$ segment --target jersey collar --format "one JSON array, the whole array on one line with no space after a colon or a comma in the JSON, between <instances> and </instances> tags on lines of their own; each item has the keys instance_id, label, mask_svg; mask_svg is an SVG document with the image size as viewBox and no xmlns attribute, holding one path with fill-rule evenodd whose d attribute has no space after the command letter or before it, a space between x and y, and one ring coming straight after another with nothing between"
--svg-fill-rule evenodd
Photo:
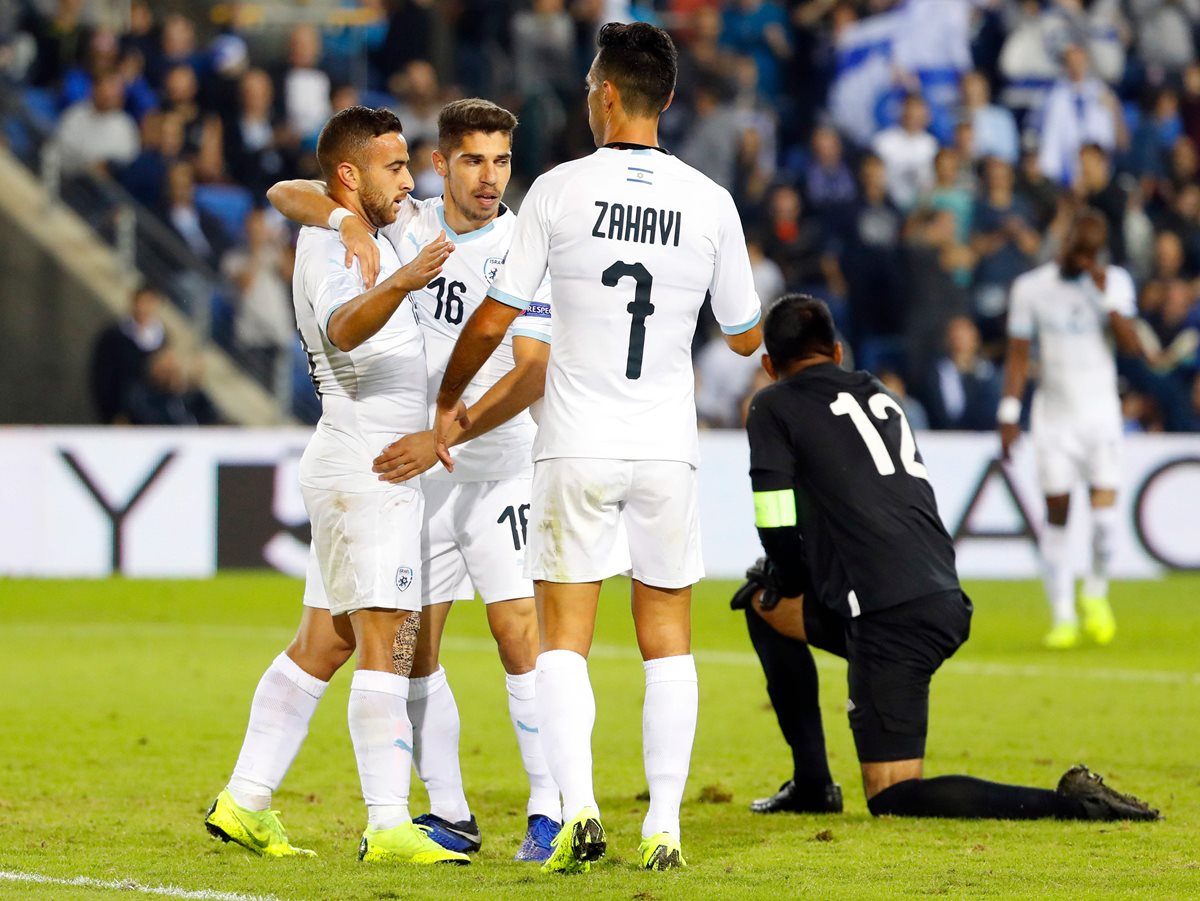
<instances>
[{"instance_id":1,"label":"jersey collar","mask_svg":"<svg viewBox=\"0 0 1200 901\"><path fill-rule=\"evenodd\" d=\"M448 238L455 244L465 243L484 236L494 228L498 219L509 211L506 205L501 202L499 211L494 219L483 227L461 235L456 232L447 224L444 213L444 201L440 199L437 205L437 215L441 226L445 231Z\"/></svg>"},{"instance_id":2,"label":"jersey collar","mask_svg":"<svg viewBox=\"0 0 1200 901\"><path fill-rule=\"evenodd\" d=\"M654 146L625 142L613 142L603 145L602 149L628 150L635 152L656 152L661 153L667 156L672 156L671 152L660 146Z\"/></svg>"}]
</instances>

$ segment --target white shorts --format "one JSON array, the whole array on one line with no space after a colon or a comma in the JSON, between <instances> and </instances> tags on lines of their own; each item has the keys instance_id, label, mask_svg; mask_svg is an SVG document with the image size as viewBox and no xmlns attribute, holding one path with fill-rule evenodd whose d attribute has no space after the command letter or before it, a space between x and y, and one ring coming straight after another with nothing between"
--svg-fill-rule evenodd
<instances>
[{"instance_id":1,"label":"white shorts","mask_svg":"<svg viewBox=\"0 0 1200 901\"><path fill-rule=\"evenodd\" d=\"M424 525L421 544L423 605L474 599L476 590L486 603L534 596L532 583L523 573L531 497L531 478L524 477L496 481L462 482L428 479L422 482L425 506Z\"/></svg>"},{"instance_id":2,"label":"white shorts","mask_svg":"<svg viewBox=\"0 0 1200 901\"><path fill-rule=\"evenodd\" d=\"M1050 423L1034 422L1031 431L1039 482L1044 495L1050 497L1070 494L1073 488L1082 482L1091 488L1115 489L1119 486L1122 436L1119 427L1089 423L1076 423L1058 421Z\"/></svg>"},{"instance_id":3,"label":"white shorts","mask_svg":"<svg viewBox=\"0 0 1200 901\"><path fill-rule=\"evenodd\" d=\"M700 532L697 471L688 463L671 461L556 458L535 462L528 552L524 571L531 579L565 583L596 581L615 575L631 564L632 577L650 586L670 589L690 586L704 577Z\"/></svg>"},{"instance_id":4,"label":"white shorts","mask_svg":"<svg viewBox=\"0 0 1200 901\"><path fill-rule=\"evenodd\" d=\"M304 597L305 606L327 608L336 616L367 608L378 608L417 611L421 610L421 556L422 494L415 488L399 485L384 491L353 493L300 486L304 502L312 527L312 540Z\"/></svg>"}]
</instances>

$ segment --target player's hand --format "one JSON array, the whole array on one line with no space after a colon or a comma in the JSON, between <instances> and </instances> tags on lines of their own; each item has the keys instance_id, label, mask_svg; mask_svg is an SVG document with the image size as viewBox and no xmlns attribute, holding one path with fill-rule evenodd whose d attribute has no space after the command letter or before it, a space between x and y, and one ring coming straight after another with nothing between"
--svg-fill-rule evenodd
<instances>
[{"instance_id":1,"label":"player's hand","mask_svg":"<svg viewBox=\"0 0 1200 901\"><path fill-rule=\"evenodd\" d=\"M440 273L448 257L454 250L454 242L447 240L444 229L433 241L423 247L414 260L397 270L388 280L407 293L423 288Z\"/></svg>"},{"instance_id":2,"label":"player's hand","mask_svg":"<svg viewBox=\"0 0 1200 901\"><path fill-rule=\"evenodd\" d=\"M379 476L379 480L394 484L399 484L420 475L434 466L438 460L434 445L433 431L427 430L402 437L388 446L374 459L372 469Z\"/></svg>"},{"instance_id":3,"label":"player's hand","mask_svg":"<svg viewBox=\"0 0 1200 901\"><path fill-rule=\"evenodd\" d=\"M470 420L465 403L460 399L453 408L444 409L439 405L436 412L433 433L434 446L437 457L449 472L453 472L454 463L449 451L449 437L456 423L464 430L470 426Z\"/></svg>"},{"instance_id":4,"label":"player's hand","mask_svg":"<svg viewBox=\"0 0 1200 901\"><path fill-rule=\"evenodd\" d=\"M1090 273L1096 286L1102 294L1105 291L1107 274L1106 267L1096 262L1090 268Z\"/></svg>"},{"instance_id":5,"label":"player's hand","mask_svg":"<svg viewBox=\"0 0 1200 901\"><path fill-rule=\"evenodd\" d=\"M339 235L346 249L345 266L351 269L354 259L358 259L365 289L373 288L379 273L380 263L379 248L370 229L364 221L355 214L344 218L339 227Z\"/></svg>"},{"instance_id":6,"label":"player's hand","mask_svg":"<svg viewBox=\"0 0 1200 901\"><path fill-rule=\"evenodd\" d=\"M1020 425L1017 423L999 424L999 431L1001 443L1001 459L1007 461L1010 459L1012 447L1020 437Z\"/></svg>"}]
</instances>

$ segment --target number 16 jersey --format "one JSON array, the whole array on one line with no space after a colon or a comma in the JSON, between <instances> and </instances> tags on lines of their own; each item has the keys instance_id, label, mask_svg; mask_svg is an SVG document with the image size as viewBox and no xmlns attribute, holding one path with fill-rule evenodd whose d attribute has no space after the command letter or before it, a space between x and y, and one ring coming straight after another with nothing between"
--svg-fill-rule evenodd
<instances>
[{"instance_id":1,"label":"number 16 jersey","mask_svg":"<svg viewBox=\"0 0 1200 901\"><path fill-rule=\"evenodd\" d=\"M548 269L551 281L554 335L543 410L534 447L534 460L569 457L699 462L691 348L697 317L707 294L711 294L714 315L728 335L748 331L761 317L740 219L729 193L701 173L659 149L623 146L601 148L589 157L564 164L537 178L523 202L509 255L488 295L512 306L526 309Z\"/></svg>"},{"instance_id":2,"label":"number 16 jersey","mask_svg":"<svg viewBox=\"0 0 1200 901\"><path fill-rule=\"evenodd\" d=\"M752 486L756 496L794 490L795 517L777 525L797 525L801 533L811 589L817 600L843 615L852 617L959 588L953 544L939 517L936 501L910 428L898 402L868 371L848 372L831 363L811 366L758 392L748 415Z\"/></svg>"}]
</instances>

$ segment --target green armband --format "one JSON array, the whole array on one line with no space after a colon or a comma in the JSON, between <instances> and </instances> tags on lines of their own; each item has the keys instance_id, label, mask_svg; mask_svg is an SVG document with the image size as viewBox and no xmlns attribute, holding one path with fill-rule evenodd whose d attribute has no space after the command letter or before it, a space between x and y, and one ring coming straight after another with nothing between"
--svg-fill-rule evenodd
<instances>
[{"instance_id":1,"label":"green armband","mask_svg":"<svg viewBox=\"0 0 1200 901\"><path fill-rule=\"evenodd\" d=\"M797 522L795 495L792 489L770 491L754 492L756 523L757 528L780 528L796 526Z\"/></svg>"}]
</instances>

